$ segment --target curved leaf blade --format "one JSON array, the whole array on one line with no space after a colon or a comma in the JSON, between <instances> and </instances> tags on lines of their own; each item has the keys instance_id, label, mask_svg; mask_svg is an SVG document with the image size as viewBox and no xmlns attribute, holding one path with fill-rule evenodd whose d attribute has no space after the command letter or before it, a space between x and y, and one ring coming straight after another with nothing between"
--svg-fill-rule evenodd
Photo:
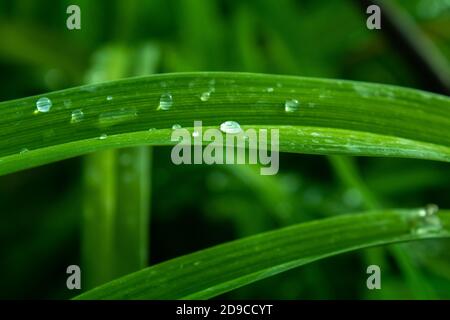
<instances>
[{"instance_id":1,"label":"curved leaf blade","mask_svg":"<svg viewBox=\"0 0 450 320\"><path fill-rule=\"evenodd\" d=\"M309 222L257 235L220 245L170 260L118 279L80 295L76 299L207 299L250 283L323 258L366 247L419 239L450 237L450 211L439 211L438 215L428 216L424 215L424 208L415 210L391 210L341 216Z\"/></svg>"},{"instance_id":2,"label":"curved leaf blade","mask_svg":"<svg viewBox=\"0 0 450 320\"><path fill-rule=\"evenodd\" d=\"M239 122L243 128L276 128L280 130L280 150L287 152L405 157L435 160L450 162L450 98L417 90L384 85L345 81L243 73L182 73L155 75L80 87L17 100L0 103L0 175L106 148L140 145L172 145L170 138L172 124L177 124L190 129L196 120L201 120L204 127L218 128L223 121L232 120ZM46 113L36 112L36 101L43 96L52 100L52 109ZM158 110L160 96L169 92L173 98L173 105L169 111ZM298 99L300 106L297 112L285 112L285 102L290 99ZM83 120L71 124L71 113L82 109ZM200 100L201 94L211 91L210 98L206 101ZM102 135L108 139L98 139Z\"/></svg>"}]
</instances>

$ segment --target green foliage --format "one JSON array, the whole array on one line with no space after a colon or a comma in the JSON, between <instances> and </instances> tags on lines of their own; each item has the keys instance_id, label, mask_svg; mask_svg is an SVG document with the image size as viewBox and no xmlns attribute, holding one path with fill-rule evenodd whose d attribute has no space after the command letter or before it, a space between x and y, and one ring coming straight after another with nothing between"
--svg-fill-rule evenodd
<instances>
[{"instance_id":1,"label":"green foliage","mask_svg":"<svg viewBox=\"0 0 450 320\"><path fill-rule=\"evenodd\" d=\"M341 216L297 225L261 234L214 247L168 261L119 279L81 295L78 299L206 299L258 280L266 278L295 267L334 255L361 248L395 242L436 237L450 237L450 211L439 212L440 219L439 226L421 216L423 209L406 211L390 211Z\"/></svg>"},{"instance_id":2,"label":"green foliage","mask_svg":"<svg viewBox=\"0 0 450 320\"><path fill-rule=\"evenodd\" d=\"M85 86L13 101L0 103L0 111L2 115L0 142L0 173L4 174L110 147L124 147L142 144L155 145L171 145L171 128L175 123L190 129L196 120L201 120L204 127L218 127L227 120L238 121L243 128L276 128L280 130L280 150L287 152L409 157L450 162L450 134L446 128L450 127L450 98L443 96L397 87L346 81L313 79L252 74L224 73L188 73L184 74L159 75ZM36 103L42 96L52 101L52 109L47 113L37 112ZM158 109L161 96L167 92L173 97L173 104L168 111ZM301 103L297 112L285 112L285 102L295 98ZM201 101L200 96L209 89L213 81L215 91L207 101ZM82 119L73 122L73 112L83 112ZM20 123L22 134L18 135L15 127L10 123Z\"/></svg>"},{"instance_id":3,"label":"green foliage","mask_svg":"<svg viewBox=\"0 0 450 320\"><path fill-rule=\"evenodd\" d=\"M0 1L0 96L0 235L1 247L0 298L166 298L245 298L306 299L355 298L359 299L450 298L450 288L449 230L450 186L450 97L421 90L439 91L422 70L429 65L437 78L448 79L450 50L449 13L447 0L391 0L391 9L414 48L406 53L386 27L377 31L365 28L366 15L359 1L271 0L245 1L202 0L70 1ZM274 176L259 176L259 166L175 166L170 160L171 133L174 123L192 131L193 120L201 120L206 128L218 128L223 121L234 120L244 128L280 129L280 172ZM67 265L78 264L82 267L83 293L66 290ZM82 30L70 31L65 28L66 9L71 3L81 6ZM366 290L367 265L378 264L382 271L382 290ZM163 93L170 93L174 99L170 110L156 110ZM53 102L49 112L36 112L36 102L45 96ZM443 208L430 218L422 208L429 202ZM292 99L300 101L297 112L285 112L285 101ZM214 86L207 102L199 97ZM419 62L409 59L419 52Z\"/></svg>"}]
</instances>

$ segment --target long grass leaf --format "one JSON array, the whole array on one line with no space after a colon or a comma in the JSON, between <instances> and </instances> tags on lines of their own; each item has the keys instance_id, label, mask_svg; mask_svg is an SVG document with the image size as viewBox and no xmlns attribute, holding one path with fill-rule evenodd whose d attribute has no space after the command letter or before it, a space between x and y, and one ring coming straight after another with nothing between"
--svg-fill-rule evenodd
<instances>
[{"instance_id":1,"label":"long grass leaf","mask_svg":"<svg viewBox=\"0 0 450 320\"><path fill-rule=\"evenodd\" d=\"M218 128L221 123L228 120L238 121L243 128L266 128L280 130L280 151L319 154L337 154L408 157L450 162L450 98L421 91L391 86L344 81L255 74L225 73L185 73L148 76L80 87L7 102L0 103L0 175L106 148L142 145L171 145L171 128L175 123L187 128L192 127L195 120L202 120L204 126ZM36 112L36 101L44 96L52 101L52 109L47 113ZM173 98L173 104L170 110L158 110L160 96L169 92ZM300 105L296 112L285 112L285 101L296 98ZM208 101L201 101L200 97L202 93L211 89L212 84L215 89ZM83 120L71 123L73 112L83 111Z\"/></svg>"},{"instance_id":2,"label":"long grass leaf","mask_svg":"<svg viewBox=\"0 0 450 320\"><path fill-rule=\"evenodd\" d=\"M253 282L320 259L353 250L372 246L411 240L445 237L450 237L450 211L443 210L433 215L427 215L423 208L415 210L392 210L340 216L292 226L238 240L167 261L141 271L116 280L78 296L77 299L207 299Z\"/></svg>"}]
</instances>

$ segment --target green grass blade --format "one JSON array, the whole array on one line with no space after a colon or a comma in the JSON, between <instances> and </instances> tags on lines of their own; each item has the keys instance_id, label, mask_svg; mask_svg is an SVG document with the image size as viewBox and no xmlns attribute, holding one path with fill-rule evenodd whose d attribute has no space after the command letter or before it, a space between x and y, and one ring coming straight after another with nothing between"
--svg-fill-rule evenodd
<instances>
[{"instance_id":1,"label":"green grass blade","mask_svg":"<svg viewBox=\"0 0 450 320\"><path fill-rule=\"evenodd\" d=\"M112 149L94 153L86 157L83 164L84 172L84 196L82 235L81 248L83 268L84 284L85 288L92 288L109 281L118 276L115 267L115 230L116 223L115 219L116 215L116 189L117 177L115 173L116 169L117 150Z\"/></svg>"},{"instance_id":2,"label":"green grass blade","mask_svg":"<svg viewBox=\"0 0 450 320\"><path fill-rule=\"evenodd\" d=\"M415 210L392 210L340 216L301 224L253 236L217 246L191 254L173 259L116 280L78 296L77 299L206 299L301 265L340 253L371 246L420 239L446 237L450 237L450 211L446 210L439 211L436 215L424 216L424 208Z\"/></svg>"},{"instance_id":3,"label":"green grass blade","mask_svg":"<svg viewBox=\"0 0 450 320\"><path fill-rule=\"evenodd\" d=\"M150 251L149 244L150 199L152 151L150 147L140 147L126 148L117 150L119 163L118 178L122 182L118 185L116 199L117 203L115 257L115 268L120 275L124 275L142 269L148 265L149 255Z\"/></svg>"},{"instance_id":4,"label":"green grass blade","mask_svg":"<svg viewBox=\"0 0 450 320\"><path fill-rule=\"evenodd\" d=\"M148 265L149 253L149 239L150 179L151 151L148 146L105 150L87 155L84 164L86 193L83 230L82 253L84 264L85 283L84 287L89 289L119 277L141 269ZM144 60L148 60L148 50L137 50L133 52L138 58L133 61L133 66L128 58L131 50L124 46L112 45L98 51L93 69L89 74L88 79L110 79L119 78L123 75L131 73L132 67L145 71L150 72L149 68L145 69ZM106 70L101 73L99 70Z\"/></svg>"},{"instance_id":5,"label":"green grass blade","mask_svg":"<svg viewBox=\"0 0 450 320\"><path fill-rule=\"evenodd\" d=\"M193 120L202 120L204 127L217 127L226 120L238 121L243 128L275 128L280 130L280 151L319 154L337 154L408 157L450 162L450 98L421 91L391 86L344 81L255 74L229 73L184 73L148 76L74 88L33 97L0 103L0 174L7 173L107 148L141 145L170 145L171 128L174 123L186 127L193 127ZM48 97L54 103L49 113L35 113L36 101L41 97ZM161 94L169 92L173 97L173 106L169 111L157 110ZM301 103L297 112L285 112L284 103L290 99L296 99ZM71 123L71 113L79 108L84 112L84 118L81 122ZM201 93L210 89L213 82L215 91L207 102L199 100Z\"/></svg>"},{"instance_id":6,"label":"green grass blade","mask_svg":"<svg viewBox=\"0 0 450 320\"><path fill-rule=\"evenodd\" d=\"M148 265L149 249L149 215L151 150L145 147L138 147L106 150L94 153L86 157L84 162L85 174L85 192L82 248L84 283L86 288L92 288L116 278L141 269Z\"/></svg>"},{"instance_id":7,"label":"green grass blade","mask_svg":"<svg viewBox=\"0 0 450 320\"><path fill-rule=\"evenodd\" d=\"M350 157L338 156L329 156L328 158L333 169L336 174L345 187L350 189L352 188L356 190L360 193L365 209L372 210L381 209L382 206L377 198L369 188L367 187L356 168L355 159Z\"/></svg>"}]
</instances>

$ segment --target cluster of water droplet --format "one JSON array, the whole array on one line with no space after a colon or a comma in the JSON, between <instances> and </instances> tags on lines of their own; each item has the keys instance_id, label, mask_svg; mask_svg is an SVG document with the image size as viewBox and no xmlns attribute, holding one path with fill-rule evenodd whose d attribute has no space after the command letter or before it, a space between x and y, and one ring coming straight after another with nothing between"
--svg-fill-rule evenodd
<instances>
[{"instance_id":1,"label":"cluster of water droplet","mask_svg":"<svg viewBox=\"0 0 450 320\"><path fill-rule=\"evenodd\" d=\"M99 125L115 124L124 120L128 120L133 116L138 114L134 111L131 113L124 109L119 110L121 111L104 113L100 114L99 119ZM173 98L171 92L163 92L160 97L157 110L167 111L171 109L173 105ZM240 125L234 121L225 121L219 127L222 132L229 134L238 134L242 132ZM52 101L46 97L41 97L36 102L36 113L44 113L49 112L52 106ZM204 102L210 100L211 94L215 92L215 80L213 79L208 82L208 89L200 94L200 100ZM284 111L290 113L297 111L299 108L299 101L295 99L289 99L284 102ZM85 116L82 109L76 109L71 112L70 123L75 124L83 121ZM73 103L67 99L64 102L64 107L69 108ZM268 87L264 90L269 93L274 92L274 87ZM182 128L177 123L172 126L173 130ZM107 134L102 134L98 139L103 140L107 138ZM105 97L107 101L112 101L113 97L109 95ZM282 87L282 83L277 83L276 85L277 89ZM193 134L194 138L197 134L194 130ZM164 88L167 87L163 85Z\"/></svg>"},{"instance_id":2,"label":"cluster of water droplet","mask_svg":"<svg viewBox=\"0 0 450 320\"><path fill-rule=\"evenodd\" d=\"M200 100L203 102L205 102L209 100L211 96L211 94L215 92L215 80L213 79L209 81L208 86L209 86L207 91L204 91L200 96Z\"/></svg>"}]
</instances>

